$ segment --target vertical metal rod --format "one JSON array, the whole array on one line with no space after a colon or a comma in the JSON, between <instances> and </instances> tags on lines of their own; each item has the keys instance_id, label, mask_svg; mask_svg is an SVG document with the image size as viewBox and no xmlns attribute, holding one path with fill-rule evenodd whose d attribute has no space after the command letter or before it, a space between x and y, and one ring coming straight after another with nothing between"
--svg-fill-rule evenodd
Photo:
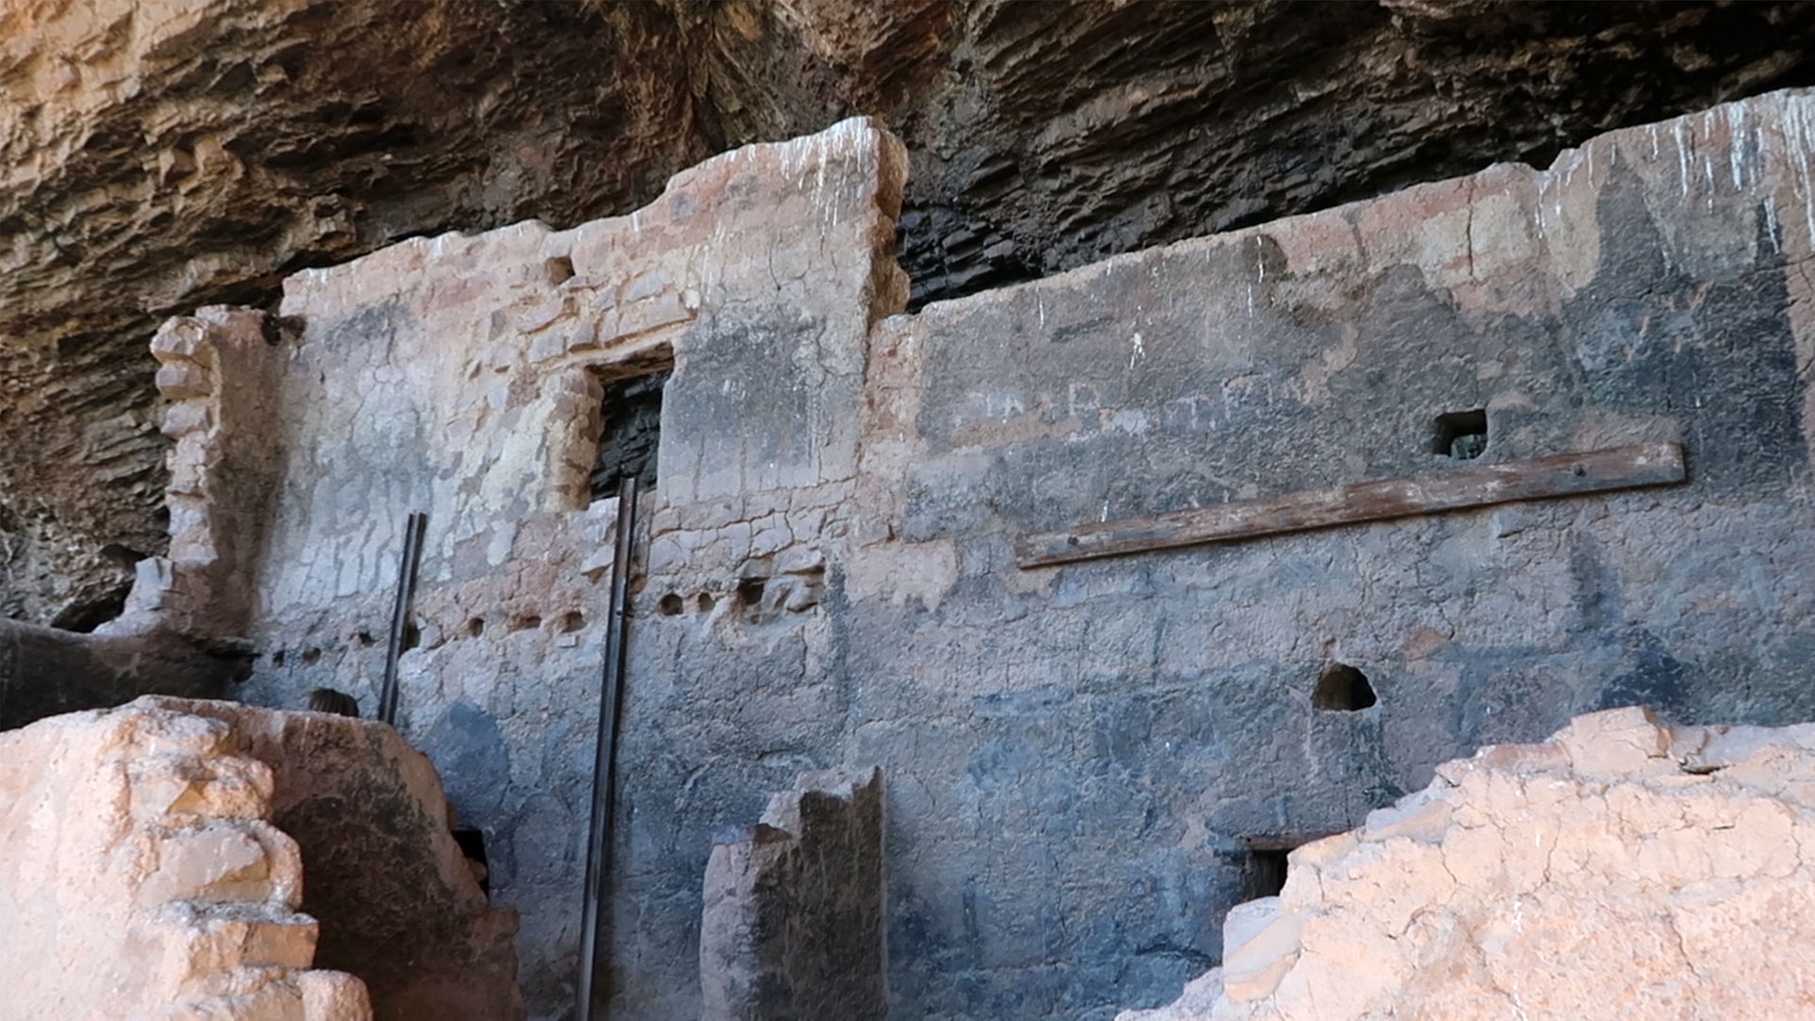
<instances>
[{"instance_id":1,"label":"vertical metal rod","mask_svg":"<svg viewBox=\"0 0 1815 1021\"><path fill-rule=\"evenodd\" d=\"M575 1021L592 1021L594 986L609 949L599 943L600 908L607 895L611 873L610 829L615 807L614 771L627 635L627 595L638 480L626 477L620 485L615 551L610 591L594 779L593 800L586 865Z\"/></svg>"},{"instance_id":2,"label":"vertical metal rod","mask_svg":"<svg viewBox=\"0 0 1815 1021\"><path fill-rule=\"evenodd\" d=\"M411 512L407 519L389 634L385 670L381 687L377 715L380 721L394 725L398 699L398 662L402 653L408 615L417 577L417 569L427 518L425 513Z\"/></svg>"}]
</instances>

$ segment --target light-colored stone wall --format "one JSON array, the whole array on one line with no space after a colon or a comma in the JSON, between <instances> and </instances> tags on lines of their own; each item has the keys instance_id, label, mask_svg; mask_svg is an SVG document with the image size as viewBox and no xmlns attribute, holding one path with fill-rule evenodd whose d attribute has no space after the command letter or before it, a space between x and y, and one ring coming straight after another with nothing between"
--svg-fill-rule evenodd
<instances>
[{"instance_id":1,"label":"light-colored stone wall","mask_svg":"<svg viewBox=\"0 0 1815 1021\"><path fill-rule=\"evenodd\" d=\"M823 588L827 546L854 528L866 343L873 322L906 303L906 281L889 257L906 165L898 142L870 121L852 119L810 138L730 152L677 177L659 200L631 215L556 231L534 221L480 235L411 240L352 264L290 277L279 316L215 307L171 321L158 335L159 385L172 402L165 428L175 436L172 558L144 564L122 632L160 622L213 640L250 641L259 653L251 679L234 693L250 701L296 707L306 687L336 686L375 709L405 514L425 510L429 521L412 621L420 636L401 660L400 729L437 757L459 813L490 834L494 896L523 911L524 981L539 1012L570 1003L602 641L617 499L589 496L604 381L671 363L654 491L644 493L644 534L677 532L639 554L648 570L685 577L686 615L749 651L746 660L830 661L829 621L813 611ZM796 687L782 668L777 688L748 705L751 738L791 744L787 731L807 718L834 727L827 683ZM686 1009L665 977L643 985L627 969L613 993ZM748 797L786 786L803 762L783 752ZM683 945L654 955L664 968L698 959L687 925L666 926ZM765 580L760 606L743 606L738 586L752 576ZM621 804L655 797L657 815L674 792L640 785ZM237 431L226 425L236 409L256 409L256 421ZM263 522L243 544L236 525L251 516ZM748 632L754 616L783 624Z\"/></svg>"},{"instance_id":2,"label":"light-colored stone wall","mask_svg":"<svg viewBox=\"0 0 1815 1021\"><path fill-rule=\"evenodd\" d=\"M1365 827L1295 849L1283 894L1234 908L1224 929L1223 965L1197 980L1171 1008L1122 1013L1120 1021L1340 1021L1365 1018L1456 1019L1792 1018L1815 1014L1815 962L1804 950L1815 936L1815 727L1672 727L1635 707L1579 717L1543 744L1494 746L1440 767L1430 786L1370 815Z\"/></svg>"},{"instance_id":3,"label":"light-colored stone wall","mask_svg":"<svg viewBox=\"0 0 1815 1021\"><path fill-rule=\"evenodd\" d=\"M153 1019L172 1021L368 1021L372 1016L363 984L346 973L311 969L318 937L316 920L297 912L303 896L301 857L296 842L271 823L274 777L267 765L242 753L228 724L142 702L121 708L56 717L0 735L0 989L0 1018L7 1021Z\"/></svg>"}]
</instances>

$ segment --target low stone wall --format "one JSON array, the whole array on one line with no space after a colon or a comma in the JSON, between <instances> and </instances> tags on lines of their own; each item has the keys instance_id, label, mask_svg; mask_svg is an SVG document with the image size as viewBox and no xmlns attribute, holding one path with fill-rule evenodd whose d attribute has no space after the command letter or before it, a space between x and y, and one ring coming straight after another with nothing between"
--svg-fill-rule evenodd
<instances>
[{"instance_id":1,"label":"low stone wall","mask_svg":"<svg viewBox=\"0 0 1815 1021\"><path fill-rule=\"evenodd\" d=\"M302 858L296 843L272 824L274 774L266 764L238 753L229 724L140 701L124 708L56 717L0 736L0 986L0 1020L140 1018L246 1021L365 1021L372 1016L362 984L349 974L311 969L317 942L316 920L296 912L302 897Z\"/></svg>"},{"instance_id":2,"label":"low stone wall","mask_svg":"<svg viewBox=\"0 0 1815 1021\"><path fill-rule=\"evenodd\" d=\"M152 698L140 703L229 726L242 752L266 766L275 780L269 818L298 845L310 879L300 907L322 925L317 963L356 974L368 987L377 1016L385 1021L447 1021L463 1018L509 1021L525 1014L517 982L516 911L492 908L451 832L447 800L432 764L386 724L323 713L274 711L231 703Z\"/></svg>"},{"instance_id":3,"label":"low stone wall","mask_svg":"<svg viewBox=\"0 0 1815 1021\"><path fill-rule=\"evenodd\" d=\"M1815 842L1815 727L1670 727L1636 707L1581 716L1542 744L1496 746L1439 767L1430 787L1373 813L1363 827L1293 851L1283 895L1237 906L1224 924L1223 966L1198 979L1172 1007L1120 1014L1120 1021L1237 1021L1241 1019L1478 1018L1784 1017L1806 1015L1815 1000L1815 964L1794 949L1815 941L1815 865L1803 850Z\"/></svg>"},{"instance_id":4,"label":"low stone wall","mask_svg":"<svg viewBox=\"0 0 1815 1021\"><path fill-rule=\"evenodd\" d=\"M826 1017L881 1018L887 1015L883 913L883 796L880 770L872 770L864 780L805 776L794 790L774 796L761 822L714 846L706 870L700 956L703 1021L766 1021Z\"/></svg>"}]
</instances>

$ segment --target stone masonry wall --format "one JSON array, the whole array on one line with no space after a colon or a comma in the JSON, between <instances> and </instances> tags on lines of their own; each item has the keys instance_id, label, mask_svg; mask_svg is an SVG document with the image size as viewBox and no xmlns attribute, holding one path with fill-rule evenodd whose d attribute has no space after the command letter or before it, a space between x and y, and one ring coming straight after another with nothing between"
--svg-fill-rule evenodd
<instances>
[{"instance_id":1,"label":"stone masonry wall","mask_svg":"<svg viewBox=\"0 0 1815 1021\"><path fill-rule=\"evenodd\" d=\"M678 177L652 207L563 232L532 223L479 235L420 239L288 282L261 403L275 447L245 635L260 655L244 698L287 705L318 684L372 696L404 513L431 517L399 725L436 760L460 817L487 830L495 897L522 910L523 987L532 1017L556 1017L570 1003L613 501L585 502L602 381L672 363L633 602L610 925L614 1017L697 1018L700 887L713 837L808 769L880 765L886 775L889 1004L904 1018L1111 1017L1118 1006L1160 1004L1220 956L1220 909L1250 896L1256 853L1347 829L1480 743L1541 738L1574 713L1645 701L1680 719L1772 723L1815 716L1802 665L1814 649L1809 453L1815 98L1782 92L1594 140L1543 171L1510 165L1329 211L1145 252L901 317L905 288L889 252L903 169L895 143L867 121L722 156ZM1685 444L1691 478L1678 487L1519 505L1028 571L1014 566L1013 541L1023 532L1456 467L1437 447L1439 415L1482 410L1489 433L1476 465L1655 439ZM1312 707L1316 678L1338 662L1364 672L1379 701L1354 713ZM196 317L213 337L235 314Z\"/></svg>"},{"instance_id":2,"label":"stone masonry wall","mask_svg":"<svg viewBox=\"0 0 1815 1021\"><path fill-rule=\"evenodd\" d=\"M883 782L878 770L863 778L808 774L792 790L773 796L761 822L715 842L705 872L700 942L701 1021L787 1021L799 1018L883 1018L888 1012L885 963L883 837Z\"/></svg>"},{"instance_id":3,"label":"stone masonry wall","mask_svg":"<svg viewBox=\"0 0 1815 1021\"><path fill-rule=\"evenodd\" d=\"M230 616L183 618L252 641L260 652L251 679L235 693L251 701L298 707L307 688L332 685L374 707L404 516L414 509L429 513L411 650L403 657L400 728L435 757L461 821L485 829L495 900L521 908L522 986L536 1016L551 1016L571 1003L602 639L616 500L589 500L605 382L672 366L657 457L660 482L645 511L684 506L719 515L749 492L768 494L763 528L728 531L711 572L710 595L689 591L684 621L718 620L726 685L749 692L758 735L812 720L828 739L838 723L795 688L801 662L830 656L827 615L811 611L823 583L822 537L843 528L856 477L865 337L876 319L905 305L906 281L887 257L904 171L899 145L866 121L850 121L814 138L732 152L679 177L657 203L632 215L558 232L533 223L476 236L414 240L346 267L292 277L278 318L212 308L166 326L159 354L178 364L192 351L247 369L233 399L261 409L255 440L269 454L237 479L264 479L263 491L205 485L205 521L234 521L248 501L270 507L253 554L229 576L251 581L245 628ZM766 796L821 759L784 749L760 762L722 759L740 778L703 783L697 830L659 853L687 866L661 867L640 836L616 853L632 872L626 892L653 880L680 912L638 923L637 895L615 898L617 1010L698 1012L697 941L701 880L712 831L759 814ZM168 620L181 569L154 561L144 566L131 603ZM619 800L627 815L668 817L677 788L638 782ZM660 681L649 657L673 657L681 630L669 629L663 643L635 651L637 676ZM178 404L172 429L203 448L208 419ZM673 609L645 591L635 614L652 622ZM752 549L766 555L771 585L744 576ZM655 759L627 746L621 761L634 772ZM712 768L689 742L675 753Z\"/></svg>"},{"instance_id":4,"label":"stone masonry wall","mask_svg":"<svg viewBox=\"0 0 1815 1021\"><path fill-rule=\"evenodd\" d=\"M445 1021L458 1018L516 1021L525 1015L517 980L516 913L489 905L452 834L443 788L429 760L384 724L318 712L278 712L224 702L156 698L138 703L228 724L239 752L268 766L274 783L269 817L298 847L306 876L300 908L321 924L316 963L357 975L369 993L375 1015L383 1021Z\"/></svg>"},{"instance_id":5,"label":"stone masonry wall","mask_svg":"<svg viewBox=\"0 0 1815 1021\"><path fill-rule=\"evenodd\" d=\"M362 983L343 972L311 970L318 939L316 919L296 912L302 897L302 862L296 842L272 824L273 774L265 764L241 754L226 723L174 711L147 700L118 709L62 715L0 735L0 926L6 951L0 954L0 1020L29 1021L47 1018L254 1021L369 1021L372 1015Z\"/></svg>"},{"instance_id":6,"label":"stone masonry wall","mask_svg":"<svg viewBox=\"0 0 1815 1021\"><path fill-rule=\"evenodd\" d=\"M1171 1008L1122 1014L1119 1021L1325 1021L1385 1017L1416 1019L1562 1017L1599 1021L1636 1017L1805 1017L1815 1005L1815 969L1806 955L1784 952L1815 937L1815 866L1804 851L1815 837L1815 727L1671 727L1639 708L1580 716L1543 744L1495 746L1440 766L1429 787L1371 815L1363 827L1297 849L1283 894L1237 907L1224 927L1223 966L1196 980Z\"/></svg>"}]
</instances>

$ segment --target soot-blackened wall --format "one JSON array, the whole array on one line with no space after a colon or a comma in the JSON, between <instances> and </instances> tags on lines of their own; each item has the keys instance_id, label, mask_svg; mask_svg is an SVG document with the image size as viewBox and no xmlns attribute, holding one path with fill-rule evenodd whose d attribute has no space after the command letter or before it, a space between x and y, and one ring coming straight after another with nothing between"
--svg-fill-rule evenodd
<instances>
[{"instance_id":1,"label":"soot-blackened wall","mask_svg":"<svg viewBox=\"0 0 1815 1021\"><path fill-rule=\"evenodd\" d=\"M1809 266L1815 99L1784 93L1598 139L1541 173L1512 165L1307 217L1128 256L1047 280L893 317L905 292L888 253L902 170L897 147L862 121L798 142L740 150L682 176L649 210L563 233L535 226L416 242L292 281L283 311L303 324L271 393L286 444L257 581L260 665L246 696L282 702L325 682L367 694L382 661L357 635L381 626L403 513L430 512L417 646L404 656L403 729L437 760L462 819L486 828L495 896L522 909L523 973L532 1014L559 1017L571 996L612 502L586 505L597 440L598 365L672 361L633 608L611 919L614 1017L695 1018L701 881L713 838L807 769L882 767L887 785L888 995L901 1018L1109 1017L1119 1005L1162 1002L1216 957L1221 912L1252 886L1256 852L1343 828L1483 741L1539 739L1580 710L1643 700L1684 718L1776 723L1815 712L1800 666L1815 649L1808 473ZM1459 471L1547 455L1661 440L1688 449L1686 485L1522 504L1039 569L1017 567L1013 541L1025 533L1374 479ZM1319 709L1313 693L1333 663L1361 672L1375 704ZM1485 445L1464 429L1438 450L1445 420L1483 411ZM575 275L551 283L548 259L569 258Z\"/></svg>"}]
</instances>

